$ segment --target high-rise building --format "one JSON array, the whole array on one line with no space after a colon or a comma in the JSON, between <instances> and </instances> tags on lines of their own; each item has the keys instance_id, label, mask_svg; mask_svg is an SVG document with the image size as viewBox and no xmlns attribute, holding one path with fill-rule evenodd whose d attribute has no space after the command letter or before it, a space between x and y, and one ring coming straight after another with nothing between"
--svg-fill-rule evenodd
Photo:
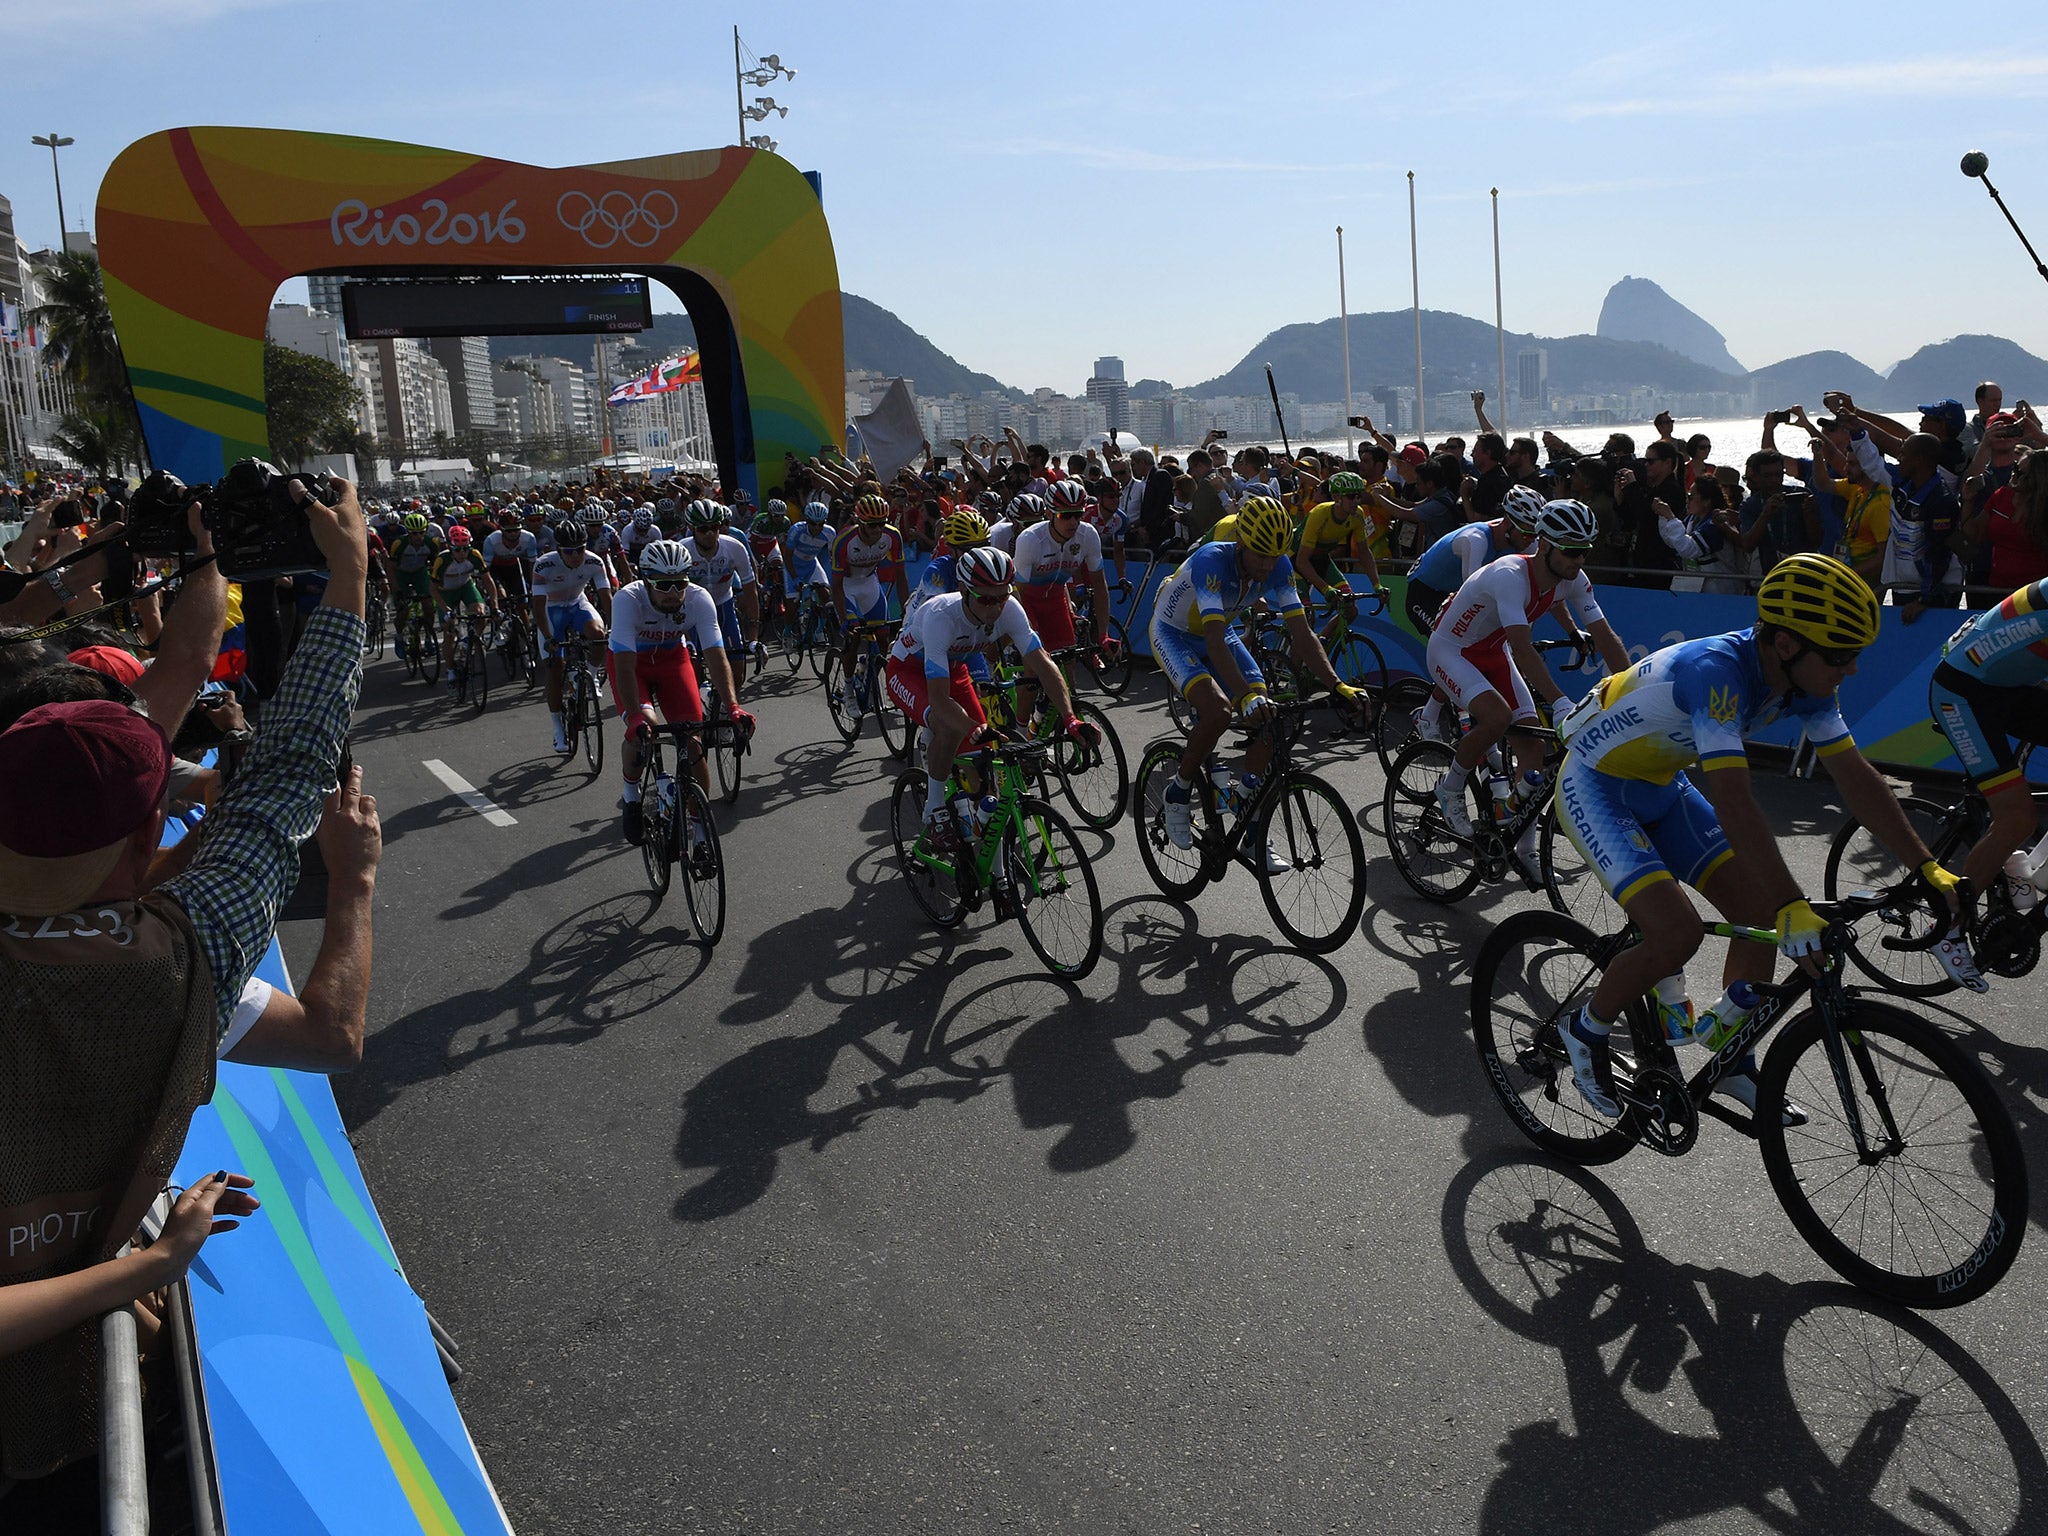
<instances>
[{"instance_id":1,"label":"high-rise building","mask_svg":"<svg viewBox=\"0 0 2048 1536\"><path fill-rule=\"evenodd\" d=\"M1539 411L1547 410L1547 350L1540 348L1524 348L1517 352L1517 378L1519 399L1525 411Z\"/></svg>"},{"instance_id":2,"label":"high-rise building","mask_svg":"<svg viewBox=\"0 0 2048 1536\"><path fill-rule=\"evenodd\" d=\"M415 339L386 338L357 345L375 370L370 394L378 422L377 435L390 444L416 454L428 446L435 435L455 432L452 401L447 372Z\"/></svg>"},{"instance_id":3,"label":"high-rise building","mask_svg":"<svg viewBox=\"0 0 2048 1536\"><path fill-rule=\"evenodd\" d=\"M338 317L307 306L278 304L272 306L266 325L267 339L275 344L346 368L346 345Z\"/></svg>"},{"instance_id":4,"label":"high-rise building","mask_svg":"<svg viewBox=\"0 0 2048 1536\"><path fill-rule=\"evenodd\" d=\"M18 241L10 199L0 195L0 301L19 308L22 302L22 266L26 253Z\"/></svg>"},{"instance_id":5,"label":"high-rise building","mask_svg":"<svg viewBox=\"0 0 2048 1536\"><path fill-rule=\"evenodd\" d=\"M332 275L314 275L306 277L310 307L340 319L343 313L341 294L342 287L353 279Z\"/></svg>"},{"instance_id":6,"label":"high-rise building","mask_svg":"<svg viewBox=\"0 0 2048 1536\"><path fill-rule=\"evenodd\" d=\"M1097 359L1095 375L1090 378L1085 389L1085 398L1101 403L1108 431L1129 431L1129 406L1128 387L1124 379L1122 359L1105 357Z\"/></svg>"},{"instance_id":7,"label":"high-rise building","mask_svg":"<svg viewBox=\"0 0 2048 1536\"><path fill-rule=\"evenodd\" d=\"M527 366L541 381L555 392L561 430L576 436L594 439L597 428L598 408L590 376L582 369L566 359L548 355L531 355L512 360Z\"/></svg>"},{"instance_id":8,"label":"high-rise building","mask_svg":"<svg viewBox=\"0 0 2048 1536\"><path fill-rule=\"evenodd\" d=\"M488 339L481 337L436 337L425 342L428 350L447 372L455 433L490 433L496 429L496 401Z\"/></svg>"},{"instance_id":9,"label":"high-rise building","mask_svg":"<svg viewBox=\"0 0 2048 1536\"><path fill-rule=\"evenodd\" d=\"M1123 359L1112 356L1105 356L1097 358L1094 373L1095 377L1125 382L1125 373Z\"/></svg>"}]
</instances>

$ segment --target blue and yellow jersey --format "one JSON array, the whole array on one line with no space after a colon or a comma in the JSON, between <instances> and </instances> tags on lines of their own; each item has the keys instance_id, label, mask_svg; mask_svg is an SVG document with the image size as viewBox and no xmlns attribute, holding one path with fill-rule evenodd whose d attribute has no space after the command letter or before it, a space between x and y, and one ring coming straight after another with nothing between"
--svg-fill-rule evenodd
<instances>
[{"instance_id":1,"label":"blue and yellow jersey","mask_svg":"<svg viewBox=\"0 0 2048 1536\"><path fill-rule=\"evenodd\" d=\"M1191 553L1167 582L1156 602L1156 620L1190 635L1202 636L1208 624L1227 623L1262 597L1272 612L1282 615L1302 610L1302 603L1293 583L1293 566L1287 557L1278 558L1270 575L1259 583L1242 574L1235 543L1208 543Z\"/></svg>"},{"instance_id":2,"label":"blue and yellow jersey","mask_svg":"<svg viewBox=\"0 0 2048 1536\"><path fill-rule=\"evenodd\" d=\"M1820 755L1826 757L1855 746L1835 696L1779 698L1768 692L1752 629L1687 641L1662 649L1626 671L1605 680L1565 727L1571 752L1601 772L1619 778L1666 785L1693 764L1707 770L1746 763L1745 736L1782 718L1796 718Z\"/></svg>"},{"instance_id":3,"label":"blue and yellow jersey","mask_svg":"<svg viewBox=\"0 0 2048 1536\"><path fill-rule=\"evenodd\" d=\"M1948 666L1993 687L2027 687L2048 684L2048 580L2015 591L1995 607L1973 617L1945 643L1943 659Z\"/></svg>"}]
</instances>

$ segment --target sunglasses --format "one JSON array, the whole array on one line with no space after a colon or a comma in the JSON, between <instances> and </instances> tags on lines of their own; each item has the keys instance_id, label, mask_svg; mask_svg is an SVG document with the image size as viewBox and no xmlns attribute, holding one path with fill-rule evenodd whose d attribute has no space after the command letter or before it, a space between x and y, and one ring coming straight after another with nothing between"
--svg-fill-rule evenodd
<instances>
[{"instance_id":1,"label":"sunglasses","mask_svg":"<svg viewBox=\"0 0 2048 1536\"><path fill-rule=\"evenodd\" d=\"M976 604L999 605L1005 603L1011 595L1010 587L995 590L973 589L969 591L968 600Z\"/></svg>"},{"instance_id":2,"label":"sunglasses","mask_svg":"<svg viewBox=\"0 0 2048 1536\"><path fill-rule=\"evenodd\" d=\"M1855 648L1831 648L1808 645L1807 649L1817 656L1827 665L1834 668L1844 668L1854 663L1860 655L1860 650Z\"/></svg>"},{"instance_id":3,"label":"sunglasses","mask_svg":"<svg viewBox=\"0 0 2048 1536\"><path fill-rule=\"evenodd\" d=\"M688 578L670 579L660 579L648 578L645 583L651 590L661 592L678 592L684 590L689 586Z\"/></svg>"}]
</instances>

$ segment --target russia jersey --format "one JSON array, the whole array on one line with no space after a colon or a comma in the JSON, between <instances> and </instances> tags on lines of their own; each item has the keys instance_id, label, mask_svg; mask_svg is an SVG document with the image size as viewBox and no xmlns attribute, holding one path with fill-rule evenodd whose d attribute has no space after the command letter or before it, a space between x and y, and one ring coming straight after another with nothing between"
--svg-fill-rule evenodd
<instances>
[{"instance_id":1,"label":"russia jersey","mask_svg":"<svg viewBox=\"0 0 2048 1536\"><path fill-rule=\"evenodd\" d=\"M1068 584L1084 572L1099 572L1103 565L1100 535L1096 529L1082 522L1071 539L1060 541L1048 520L1033 525L1018 535L1013 556L1019 585L1037 587Z\"/></svg>"},{"instance_id":2,"label":"russia jersey","mask_svg":"<svg viewBox=\"0 0 2048 1536\"><path fill-rule=\"evenodd\" d=\"M676 650L686 639L694 641L700 652L724 649L713 597L694 581L684 589L682 606L672 614L659 609L644 581L635 581L622 588L613 601L609 646L610 651L642 654Z\"/></svg>"}]
</instances>

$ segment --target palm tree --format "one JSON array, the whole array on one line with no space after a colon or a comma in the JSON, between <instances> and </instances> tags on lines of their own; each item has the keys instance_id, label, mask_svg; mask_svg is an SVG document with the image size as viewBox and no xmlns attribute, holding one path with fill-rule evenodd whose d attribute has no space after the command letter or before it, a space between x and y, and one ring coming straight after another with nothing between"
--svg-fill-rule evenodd
<instances>
[{"instance_id":1,"label":"palm tree","mask_svg":"<svg viewBox=\"0 0 2048 1536\"><path fill-rule=\"evenodd\" d=\"M76 405L66 416L57 445L103 475L141 461L141 438L138 414L105 292L102 271L95 255L66 250L41 267L40 282L46 297L29 317L45 333L47 345L72 387Z\"/></svg>"}]
</instances>

